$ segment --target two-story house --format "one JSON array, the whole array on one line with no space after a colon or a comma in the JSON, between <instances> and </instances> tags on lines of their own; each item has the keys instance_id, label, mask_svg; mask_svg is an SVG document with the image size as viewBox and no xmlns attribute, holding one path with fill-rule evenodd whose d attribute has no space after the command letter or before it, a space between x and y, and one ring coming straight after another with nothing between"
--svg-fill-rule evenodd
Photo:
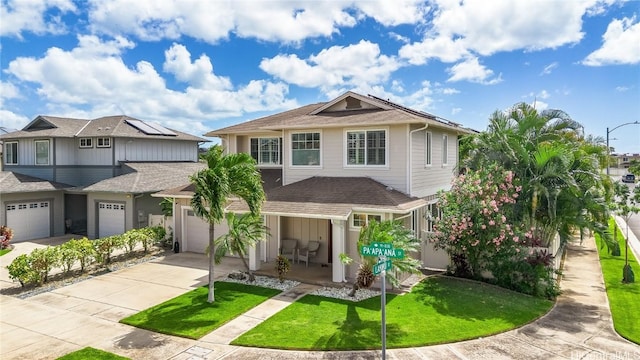
<instances>
[{"instance_id":1,"label":"two-story house","mask_svg":"<svg viewBox=\"0 0 640 360\"><path fill-rule=\"evenodd\" d=\"M261 210L270 232L268 239L250 252L249 262L252 269L259 269L262 263L271 262L277 257L283 239L294 239L301 249L311 240L320 242L319 254L310 261L332 267L331 281L341 282L354 277L358 265L345 266L340 261L340 253L348 253L353 259L358 257L357 242L360 228L372 220L400 219L419 236L426 240L436 213L436 192L449 188L457 170L459 136L471 132L458 124L375 97L348 92L332 101L310 105L210 132L204 135L218 137L228 153L247 152L256 160L262 173L267 200ZM195 217L189 205L193 190L189 185L161 191L156 196L175 198L174 233L184 251L202 251L208 240L205 223ZM443 268L449 263L446 254L436 252L428 241L424 241L421 257L424 266ZM242 213L248 210L243 202L233 201L225 211Z\"/></svg>"},{"instance_id":2,"label":"two-story house","mask_svg":"<svg viewBox=\"0 0 640 360\"><path fill-rule=\"evenodd\" d=\"M198 162L198 149L200 144L209 140L166 128L158 124L123 116L110 116L92 120L38 116L21 130L0 135L3 146L4 167L0 173L0 224L10 226L15 232L14 241L26 240L61 235L67 231L95 238L120 233L132 228L146 225L146 219L150 213L161 214L158 199L150 197L151 193L187 182L189 176L204 166Z\"/></svg>"}]
</instances>

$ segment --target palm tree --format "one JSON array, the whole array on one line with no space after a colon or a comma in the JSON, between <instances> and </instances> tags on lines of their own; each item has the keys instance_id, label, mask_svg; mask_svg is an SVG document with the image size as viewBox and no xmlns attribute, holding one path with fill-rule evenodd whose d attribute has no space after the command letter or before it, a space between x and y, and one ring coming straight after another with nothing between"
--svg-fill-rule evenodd
<instances>
[{"instance_id":1,"label":"palm tree","mask_svg":"<svg viewBox=\"0 0 640 360\"><path fill-rule=\"evenodd\" d=\"M214 249L214 236L215 224L220 223L224 216L224 208L230 197L234 196L244 200L247 204L251 213L255 215L259 214L263 202L265 197L260 174L252 157L245 153L223 155L224 149L219 145L214 145L202 157L208 167L198 172L191 177L191 181L195 186L195 193L191 201L191 205L196 215L209 223L209 248ZM214 302L214 257L209 255L209 283L208 302Z\"/></svg>"},{"instance_id":2,"label":"palm tree","mask_svg":"<svg viewBox=\"0 0 640 360\"><path fill-rule=\"evenodd\" d=\"M219 264L221 260L227 253L239 256L249 276L249 282L255 281L255 277L249 266L245 257L247 254L247 249L251 247L255 247L258 242L264 240L266 235L268 235L268 229L263 223L262 218L249 213L237 216L233 213L228 213L226 216L229 229L228 233L218 237L215 241L215 263Z\"/></svg>"},{"instance_id":3,"label":"palm tree","mask_svg":"<svg viewBox=\"0 0 640 360\"><path fill-rule=\"evenodd\" d=\"M405 227L398 221L389 220L381 222L372 219L366 226L361 228L358 241L358 249L366 245L373 243L391 243L394 248L404 250L406 257L399 259L392 259L392 271L386 272L386 278L392 286L396 287L400 285L400 280L396 277L396 272L403 273L419 273L420 261L409 256L409 254L419 251L420 243L411 230ZM379 259L372 257L361 257L359 268L352 289L348 296L355 296L356 290L368 288L372 285L375 279L373 272L373 266ZM341 261L346 264L352 263L352 259L341 253Z\"/></svg>"}]
</instances>

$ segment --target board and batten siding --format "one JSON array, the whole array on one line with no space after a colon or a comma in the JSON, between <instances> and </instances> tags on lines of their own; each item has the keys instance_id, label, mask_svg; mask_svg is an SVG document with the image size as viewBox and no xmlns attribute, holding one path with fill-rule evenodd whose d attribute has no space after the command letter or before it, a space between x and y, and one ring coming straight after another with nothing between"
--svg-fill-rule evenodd
<instances>
[{"instance_id":1,"label":"board and batten siding","mask_svg":"<svg viewBox=\"0 0 640 360\"><path fill-rule=\"evenodd\" d=\"M156 139L131 139L119 138L114 141L115 150L114 153L116 164L120 161L187 161L198 162L198 143L191 141L168 140Z\"/></svg>"},{"instance_id":2,"label":"board and batten siding","mask_svg":"<svg viewBox=\"0 0 640 360\"><path fill-rule=\"evenodd\" d=\"M453 132L447 132L437 128L429 128L424 131L418 131L412 134L412 153L411 190L412 196L423 197L435 194L440 190L446 190L450 189L452 180L456 176L458 153L458 143L457 134ZM432 165L425 165L425 160L426 132L432 132ZM448 164L443 166L442 157L442 146L444 133L448 135Z\"/></svg>"},{"instance_id":3,"label":"board and batten siding","mask_svg":"<svg viewBox=\"0 0 640 360\"><path fill-rule=\"evenodd\" d=\"M283 140L283 184L289 184L315 176L342 177L369 177L383 184L405 193L407 184L406 178L407 170L407 137L408 129L406 125L396 126L366 127L354 127L315 129L305 130L301 132L321 132L321 166L291 166L291 134L298 131L286 131ZM379 167L362 166L354 167L345 166L346 162L346 131L357 130L377 130L382 129L387 130L387 165Z\"/></svg>"}]
</instances>

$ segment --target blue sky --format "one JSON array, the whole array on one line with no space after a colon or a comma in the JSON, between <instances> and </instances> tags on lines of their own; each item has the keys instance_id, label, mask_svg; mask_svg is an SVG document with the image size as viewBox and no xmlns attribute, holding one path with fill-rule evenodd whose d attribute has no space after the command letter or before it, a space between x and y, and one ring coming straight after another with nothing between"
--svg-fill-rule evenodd
<instances>
[{"instance_id":1,"label":"blue sky","mask_svg":"<svg viewBox=\"0 0 640 360\"><path fill-rule=\"evenodd\" d=\"M349 90L380 97L457 122L477 130L484 130L492 113L525 101L541 109L561 109L584 125L586 134L606 137L606 128L640 120L640 1L595 0L389 1L316 1L94 0L82 1L62 0L0 1L0 126L19 129L38 115L88 118L124 114L198 135L219 128L311 103L327 101ZM611 145L619 152L640 153L640 125L629 125L610 131Z\"/></svg>"}]
</instances>

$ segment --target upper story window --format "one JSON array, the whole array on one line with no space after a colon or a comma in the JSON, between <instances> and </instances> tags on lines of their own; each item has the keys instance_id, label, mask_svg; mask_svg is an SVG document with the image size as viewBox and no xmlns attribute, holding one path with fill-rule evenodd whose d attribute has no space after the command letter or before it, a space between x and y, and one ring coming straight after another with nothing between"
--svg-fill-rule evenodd
<instances>
[{"instance_id":1,"label":"upper story window","mask_svg":"<svg viewBox=\"0 0 640 360\"><path fill-rule=\"evenodd\" d=\"M368 225L371 221L376 220L374 221L381 222L382 220L382 216L378 214L355 213L353 215L353 219L351 224L352 228L359 228Z\"/></svg>"},{"instance_id":2,"label":"upper story window","mask_svg":"<svg viewBox=\"0 0 640 360\"><path fill-rule=\"evenodd\" d=\"M386 165L386 130L365 130L360 131L346 131L347 166L353 166L363 165L366 166L375 166Z\"/></svg>"},{"instance_id":3,"label":"upper story window","mask_svg":"<svg viewBox=\"0 0 640 360\"><path fill-rule=\"evenodd\" d=\"M442 142L442 163L443 165L447 165L448 163L448 135L443 135Z\"/></svg>"},{"instance_id":4,"label":"upper story window","mask_svg":"<svg viewBox=\"0 0 640 360\"><path fill-rule=\"evenodd\" d=\"M426 132L425 137L425 165L429 166L432 165L432 133L430 132Z\"/></svg>"},{"instance_id":5,"label":"upper story window","mask_svg":"<svg viewBox=\"0 0 640 360\"><path fill-rule=\"evenodd\" d=\"M274 138L250 138L251 151L251 155L256 161L258 165L281 165L282 161L282 143L281 138L274 137Z\"/></svg>"},{"instance_id":6,"label":"upper story window","mask_svg":"<svg viewBox=\"0 0 640 360\"><path fill-rule=\"evenodd\" d=\"M50 160L49 151L49 140L35 140L35 165L49 165L49 158Z\"/></svg>"},{"instance_id":7,"label":"upper story window","mask_svg":"<svg viewBox=\"0 0 640 360\"><path fill-rule=\"evenodd\" d=\"M82 148L91 148L93 147L92 138L80 138L79 141L79 147Z\"/></svg>"},{"instance_id":8,"label":"upper story window","mask_svg":"<svg viewBox=\"0 0 640 360\"><path fill-rule=\"evenodd\" d=\"M6 142L5 145L4 154L5 152L5 164L10 165L17 165L18 163L18 143L16 142Z\"/></svg>"},{"instance_id":9,"label":"upper story window","mask_svg":"<svg viewBox=\"0 0 640 360\"><path fill-rule=\"evenodd\" d=\"M96 147L103 148L107 148L111 147L111 145L110 138L106 137L102 138L98 138L96 139L97 141Z\"/></svg>"},{"instance_id":10,"label":"upper story window","mask_svg":"<svg viewBox=\"0 0 640 360\"><path fill-rule=\"evenodd\" d=\"M291 164L295 166L316 166L320 165L320 132L309 132L307 133L291 133Z\"/></svg>"}]
</instances>

